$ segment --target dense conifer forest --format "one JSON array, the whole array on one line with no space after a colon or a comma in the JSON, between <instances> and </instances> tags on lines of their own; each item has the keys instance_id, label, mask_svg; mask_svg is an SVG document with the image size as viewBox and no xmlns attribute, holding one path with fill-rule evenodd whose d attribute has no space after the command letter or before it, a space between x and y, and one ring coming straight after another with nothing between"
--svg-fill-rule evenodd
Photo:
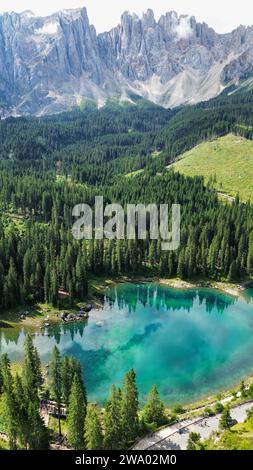
<instances>
[{"instance_id":1,"label":"dense conifer forest","mask_svg":"<svg viewBox=\"0 0 253 470\"><path fill-rule=\"evenodd\" d=\"M233 132L252 139L253 120L252 115L253 92L246 91L234 93L228 96L223 94L209 102L190 107L166 110L141 100L135 105L119 105L111 103L99 110L90 105L82 111L74 110L60 115L38 118L12 118L0 121L0 306L2 310L20 305L43 301L58 306L58 292L61 287L69 293L69 306L87 296L90 276L103 274L116 275L158 275L164 277L228 279L233 282L253 273L253 210L251 204L241 204L238 197L232 204L219 201L216 192L209 186L205 187L202 177L186 178L165 167L182 152L203 140ZM162 251L160 240L115 240L75 241L71 233L73 205L85 202L93 206L96 195L104 195L105 203L116 202L123 204L132 203L181 204L181 247L175 252Z\"/></svg>"}]
</instances>

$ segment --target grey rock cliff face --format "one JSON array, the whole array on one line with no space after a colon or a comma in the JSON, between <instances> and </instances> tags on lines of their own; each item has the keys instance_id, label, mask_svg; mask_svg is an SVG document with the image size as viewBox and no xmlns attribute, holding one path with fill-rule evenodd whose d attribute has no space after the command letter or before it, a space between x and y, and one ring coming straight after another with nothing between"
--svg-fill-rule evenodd
<instances>
[{"instance_id":1,"label":"grey rock cliff face","mask_svg":"<svg viewBox=\"0 0 253 470\"><path fill-rule=\"evenodd\" d=\"M94 26L90 25L86 8L74 10L64 10L46 18L36 17L29 11L19 14L13 13L0 16L0 115L45 114L64 110L71 106L80 105L85 98L93 98L102 106L108 97L114 96L124 100L130 100L131 93L135 93L165 107L169 107L187 103L193 103L213 97L220 93L226 84L253 78L253 28L240 27L230 34L220 35L207 25L198 23L193 16L179 16L174 12L165 13L157 22L151 9L141 17L126 12L122 15L120 24L108 32L97 34Z\"/></svg>"}]
</instances>

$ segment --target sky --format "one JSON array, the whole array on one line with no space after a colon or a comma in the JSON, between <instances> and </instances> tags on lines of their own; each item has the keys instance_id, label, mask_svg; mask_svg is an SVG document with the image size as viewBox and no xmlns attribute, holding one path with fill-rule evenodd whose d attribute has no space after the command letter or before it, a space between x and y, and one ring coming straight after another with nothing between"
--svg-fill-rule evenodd
<instances>
[{"instance_id":1,"label":"sky","mask_svg":"<svg viewBox=\"0 0 253 470\"><path fill-rule=\"evenodd\" d=\"M223 33L231 31L241 24L246 25L253 25L253 4L252 0L240 0L240 2L234 2L231 0L212 0L207 2L203 0L52 0L19 0L0 0L0 13L13 11L20 12L28 9L37 15L45 16L62 9L77 8L86 6L90 21L96 28L99 33L110 29L119 23L121 14L126 10L140 14L150 8L152 8L157 19L164 13L168 11L174 10L181 14L189 14L195 16L198 22L204 21L218 32Z\"/></svg>"}]
</instances>

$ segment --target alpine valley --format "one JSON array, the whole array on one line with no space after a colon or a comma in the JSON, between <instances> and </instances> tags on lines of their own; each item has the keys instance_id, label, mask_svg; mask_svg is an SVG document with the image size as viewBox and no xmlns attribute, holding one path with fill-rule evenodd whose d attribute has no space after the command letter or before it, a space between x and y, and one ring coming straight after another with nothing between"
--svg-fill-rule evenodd
<instances>
[{"instance_id":1,"label":"alpine valley","mask_svg":"<svg viewBox=\"0 0 253 470\"><path fill-rule=\"evenodd\" d=\"M151 9L141 16L124 13L118 26L99 35L89 22L86 8L64 10L47 17L36 17L29 11L3 14L0 18L0 450L74 450L80 452L75 464L109 467L108 457L90 457L86 450L150 450L145 454L121 454L121 463L175 463L174 450L253 450L253 54L253 27L240 27L228 34L219 34L193 17L167 13L157 20ZM164 224L171 230L171 204L180 204L180 243L171 250L164 249ZM130 231L124 229L130 204L134 212ZM97 210L97 196L103 197L105 211ZM146 227L137 224L144 214L143 205L146 209ZM154 220L162 205L170 211ZM172 451L152 456L151 449ZM86 214L95 215L92 226Z\"/></svg>"}]
</instances>

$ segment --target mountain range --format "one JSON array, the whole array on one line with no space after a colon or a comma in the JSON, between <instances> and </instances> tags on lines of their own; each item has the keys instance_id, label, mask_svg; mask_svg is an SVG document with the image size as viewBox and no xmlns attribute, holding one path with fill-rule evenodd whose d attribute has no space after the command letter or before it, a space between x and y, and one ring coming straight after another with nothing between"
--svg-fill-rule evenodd
<instances>
[{"instance_id":1,"label":"mountain range","mask_svg":"<svg viewBox=\"0 0 253 470\"><path fill-rule=\"evenodd\" d=\"M109 97L121 101L132 101L135 94L166 108L171 108L184 104L192 104L207 100L220 94L228 85L235 84L236 86L253 82L253 27L240 26L229 34L218 34L205 23L198 23L193 16L179 15L174 11L163 14L157 22L151 9L141 16L127 12L123 13L120 24L108 32L97 34L94 26L90 24L86 9L64 10L47 17L38 17L28 10L22 13L5 13L0 16L0 116L40 115L56 113L76 106L80 106L88 99L94 100L102 107Z\"/></svg>"}]
</instances>

